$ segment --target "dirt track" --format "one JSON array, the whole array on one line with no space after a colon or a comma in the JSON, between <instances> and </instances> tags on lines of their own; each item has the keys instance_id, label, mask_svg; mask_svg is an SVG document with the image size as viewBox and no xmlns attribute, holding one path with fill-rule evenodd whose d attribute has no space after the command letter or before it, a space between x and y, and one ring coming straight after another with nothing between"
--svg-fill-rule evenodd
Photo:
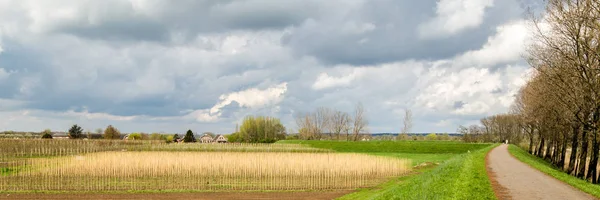
<instances>
[{"instance_id":1,"label":"dirt track","mask_svg":"<svg viewBox=\"0 0 600 200\"><path fill-rule=\"evenodd\" d=\"M508 145L502 145L489 152L487 159L487 166L494 189L499 199L529 199L560 200L567 199L571 200L580 199L595 199L594 197L543 173L530 167L526 164L519 161L508 153Z\"/></svg>"},{"instance_id":2,"label":"dirt track","mask_svg":"<svg viewBox=\"0 0 600 200\"><path fill-rule=\"evenodd\" d=\"M333 191L331 192L249 192L245 193L241 192L239 193L231 192L195 193L174 193L152 194L12 194L7 196L7 194L0 194L0 199L59 199L63 200L68 199L147 199L166 199L170 200L183 199L198 199L202 200L215 199L223 200L232 199L265 200L267 199L306 200L333 199L345 195L354 191Z\"/></svg>"}]
</instances>

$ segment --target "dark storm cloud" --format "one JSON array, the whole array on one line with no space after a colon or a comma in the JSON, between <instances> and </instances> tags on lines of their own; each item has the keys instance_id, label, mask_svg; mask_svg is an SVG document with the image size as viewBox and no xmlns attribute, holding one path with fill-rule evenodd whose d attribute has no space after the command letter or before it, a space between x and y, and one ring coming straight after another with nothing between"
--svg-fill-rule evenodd
<instances>
[{"instance_id":1,"label":"dark storm cloud","mask_svg":"<svg viewBox=\"0 0 600 200\"><path fill-rule=\"evenodd\" d=\"M377 1L366 4L359 10L353 11L349 17L331 21L317 21L299 28L282 39L282 43L291 47L298 55L310 55L330 64L340 64L363 65L376 64L408 59L422 59L429 60L446 59L468 50L477 49L486 42L488 36L493 33L495 27L509 20L521 17L523 11L515 1L495 1L494 7L487 9L483 24L476 28L468 30L456 35L435 39L424 40L420 39L417 30L419 25L435 15L435 1L393 1ZM344 28L349 23L371 23L375 29L359 33L353 33Z\"/></svg>"},{"instance_id":2,"label":"dark storm cloud","mask_svg":"<svg viewBox=\"0 0 600 200\"><path fill-rule=\"evenodd\" d=\"M122 1L100 2L94 2L79 6L82 11L78 13L77 17L64 23L58 23L49 29L53 32L71 34L79 37L102 40L126 40L168 42L175 37L181 37L185 40L193 39L197 34L217 34L230 31L243 30L255 31L260 30L276 30L300 24L308 18L317 18L329 9L321 7L319 1L286 1L264 0L229 1L214 1L210 0L198 1L189 1L185 0L176 2L170 1L148 1L141 5L137 5Z\"/></svg>"}]
</instances>

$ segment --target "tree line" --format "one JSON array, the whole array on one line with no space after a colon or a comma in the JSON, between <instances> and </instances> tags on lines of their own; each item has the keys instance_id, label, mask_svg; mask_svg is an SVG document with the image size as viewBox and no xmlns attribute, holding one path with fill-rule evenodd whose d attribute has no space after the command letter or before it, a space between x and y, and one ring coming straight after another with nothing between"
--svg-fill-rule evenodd
<instances>
[{"instance_id":1,"label":"tree line","mask_svg":"<svg viewBox=\"0 0 600 200\"><path fill-rule=\"evenodd\" d=\"M596 0L547 0L546 11L543 17L532 16L534 37L526 56L528 63L534 70L532 77L519 91L509 113L488 117L481 120L481 126L459 127L459 132L468 133L464 140L484 141L507 140L516 144L524 142L529 153L545 159L569 174L596 184L599 183L598 163L600 152L600 2Z\"/></svg>"},{"instance_id":2,"label":"tree line","mask_svg":"<svg viewBox=\"0 0 600 200\"><path fill-rule=\"evenodd\" d=\"M362 104L358 102L352 114L345 112L329 108L321 107L312 112L303 113L296 115L296 124L298 128L299 139L312 140L321 140L327 132L332 135L331 139L341 140L342 139L355 141L359 140L359 135L367 133L368 120L366 119L365 110Z\"/></svg>"},{"instance_id":3,"label":"tree line","mask_svg":"<svg viewBox=\"0 0 600 200\"><path fill-rule=\"evenodd\" d=\"M109 124L105 129L97 128L93 137L91 131L84 132L83 128L75 123L67 132L68 139L120 139L123 135L120 130L113 126ZM191 130L188 130L182 139L178 134L169 134L153 133L151 134L134 132L126 135L128 140L163 140L168 143L181 141L186 142L196 142L196 138ZM53 139L54 135L50 129L46 129L41 132L41 139ZM214 134L210 132L206 132L203 134L209 134L214 136Z\"/></svg>"}]
</instances>

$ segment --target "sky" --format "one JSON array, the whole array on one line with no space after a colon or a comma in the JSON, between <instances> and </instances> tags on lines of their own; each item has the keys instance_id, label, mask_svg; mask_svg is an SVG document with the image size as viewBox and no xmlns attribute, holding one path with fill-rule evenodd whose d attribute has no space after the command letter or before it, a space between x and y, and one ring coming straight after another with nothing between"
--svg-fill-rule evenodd
<instances>
[{"instance_id":1,"label":"sky","mask_svg":"<svg viewBox=\"0 0 600 200\"><path fill-rule=\"evenodd\" d=\"M531 74L531 70L523 58L531 30L526 9L534 6L526 0L326 0L94 0L0 0L0 130L39 131L46 129L65 132L72 124L78 124L88 131L112 125L124 132L157 132L178 133L191 129L195 132L231 133L246 115L260 115L278 117L289 130L298 130L293 116L325 107L351 113L358 102L364 105L370 133L401 131L404 109L410 109L413 114L413 132L456 132L458 126L476 124L481 117L509 111L515 95Z\"/></svg>"}]
</instances>

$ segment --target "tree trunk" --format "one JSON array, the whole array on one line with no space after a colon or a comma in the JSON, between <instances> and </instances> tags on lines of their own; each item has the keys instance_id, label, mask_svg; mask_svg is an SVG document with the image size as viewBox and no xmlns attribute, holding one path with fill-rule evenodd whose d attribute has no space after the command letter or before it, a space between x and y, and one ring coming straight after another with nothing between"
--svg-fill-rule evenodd
<instances>
[{"instance_id":1,"label":"tree trunk","mask_svg":"<svg viewBox=\"0 0 600 200\"><path fill-rule=\"evenodd\" d=\"M562 170L565 171L567 170L565 164L566 158L566 154L568 146L568 135L565 134L564 137L564 141L563 139L561 153L559 161L559 165Z\"/></svg>"},{"instance_id":2,"label":"tree trunk","mask_svg":"<svg viewBox=\"0 0 600 200\"><path fill-rule=\"evenodd\" d=\"M597 177L596 175L597 171L598 159L600 147L598 142L597 139L597 135L595 130L594 133L594 137L592 143L592 153L590 162L588 166L588 176L585 178L592 181L592 183L596 184L597 182Z\"/></svg>"},{"instance_id":3,"label":"tree trunk","mask_svg":"<svg viewBox=\"0 0 600 200\"><path fill-rule=\"evenodd\" d=\"M552 151L551 151L553 143L552 141L548 141L547 143L548 143L547 147L546 147L544 156L543 158L548 161L552 163L551 155Z\"/></svg>"},{"instance_id":4,"label":"tree trunk","mask_svg":"<svg viewBox=\"0 0 600 200\"><path fill-rule=\"evenodd\" d=\"M577 156L577 152L579 143L578 139L579 131L579 126L573 126L573 135L571 147L571 153L569 161L569 164L567 172L572 175L574 175L575 167Z\"/></svg>"},{"instance_id":5,"label":"tree trunk","mask_svg":"<svg viewBox=\"0 0 600 200\"><path fill-rule=\"evenodd\" d=\"M589 139L587 137L587 133L589 130L587 127L587 125L584 125L584 130L583 130L581 139L582 139L581 151L579 161L580 162L579 167L577 174L577 177L583 179L586 177L585 171L587 160L587 155Z\"/></svg>"},{"instance_id":6,"label":"tree trunk","mask_svg":"<svg viewBox=\"0 0 600 200\"><path fill-rule=\"evenodd\" d=\"M552 151L552 153L550 157L552 165L553 164L558 165L558 157L559 147L557 139L556 141L555 139L552 143L552 147L553 147L551 151Z\"/></svg>"},{"instance_id":7,"label":"tree trunk","mask_svg":"<svg viewBox=\"0 0 600 200\"><path fill-rule=\"evenodd\" d=\"M541 140L540 144L536 153L538 157L543 158L543 149L545 141L543 137L541 137L540 140Z\"/></svg>"},{"instance_id":8,"label":"tree trunk","mask_svg":"<svg viewBox=\"0 0 600 200\"><path fill-rule=\"evenodd\" d=\"M529 145L528 152L531 154L535 153L534 152L534 131L535 131L533 126L530 127L530 132L528 133L529 137Z\"/></svg>"}]
</instances>

